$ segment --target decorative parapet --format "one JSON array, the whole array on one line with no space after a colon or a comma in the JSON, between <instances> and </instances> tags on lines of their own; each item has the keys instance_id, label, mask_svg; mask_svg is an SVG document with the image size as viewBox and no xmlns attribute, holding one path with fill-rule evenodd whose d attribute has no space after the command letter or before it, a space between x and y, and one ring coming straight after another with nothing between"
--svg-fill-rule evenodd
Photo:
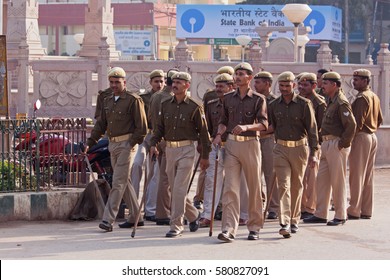
<instances>
[{"instance_id":1,"label":"decorative parapet","mask_svg":"<svg viewBox=\"0 0 390 280\"><path fill-rule=\"evenodd\" d=\"M188 45L187 44L185 39L178 39L179 43L177 45L175 49L175 59L177 63L179 65L183 63L184 64L188 61L189 57Z\"/></svg>"},{"instance_id":2,"label":"decorative parapet","mask_svg":"<svg viewBox=\"0 0 390 280\"><path fill-rule=\"evenodd\" d=\"M8 2L7 19L7 53L8 59L13 59L19 57L19 45L24 37L29 48L29 55L30 59L36 59L40 58L46 54L41 42L38 23L38 1L34 0L14 0Z\"/></svg>"},{"instance_id":3,"label":"decorative parapet","mask_svg":"<svg viewBox=\"0 0 390 280\"><path fill-rule=\"evenodd\" d=\"M329 41L321 41L320 46L320 47L317 51L317 63L319 64L320 68L324 68L328 69L331 68L332 58L332 51L329 46Z\"/></svg>"},{"instance_id":4,"label":"decorative parapet","mask_svg":"<svg viewBox=\"0 0 390 280\"><path fill-rule=\"evenodd\" d=\"M93 58L99 56L100 51L98 46L100 45L102 37L106 37L110 52L110 59L118 59L120 55L120 52L116 51L114 34L113 27L113 19L114 15L110 0L89 0L87 9L86 7L85 19L84 36L82 45L81 49L78 53L79 56L84 57L89 57Z\"/></svg>"},{"instance_id":5,"label":"decorative parapet","mask_svg":"<svg viewBox=\"0 0 390 280\"><path fill-rule=\"evenodd\" d=\"M254 45L249 49L249 62L252 66L255 74L256 73L259 72L262 67L261 68L262 60L262 49L258 44L256 41L252 44Z\"/></svg>"}]
</instances>

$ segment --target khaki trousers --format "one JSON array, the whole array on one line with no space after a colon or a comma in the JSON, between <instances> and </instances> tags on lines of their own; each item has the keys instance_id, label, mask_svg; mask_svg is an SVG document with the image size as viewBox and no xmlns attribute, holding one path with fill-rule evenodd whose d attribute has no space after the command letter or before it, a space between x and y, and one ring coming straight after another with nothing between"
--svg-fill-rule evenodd
<instances>
[{"instance_id":1,"label":"khaki trousers","mask_svg":"<svg viewBox=\"0 0 390 280\"><path fill-rule=\"evenodd\" d=\"M166 156L167 162L166 171L168 176L169 184L171 187L171 219L170 226L171 230L177 230L182 231L184 230L183 221L184 216L191 222L198 218L199 212L192 204L187 194L189 184L193 170L196 150L194 145L187 146L176 148L166 147Z\"/></svg>"},{"instance_id":2,"label":"khaki trousers","mask_svg":"<svg viewBox=\"0 0 390 280\"><path fill-rule=\"evenodd\" d=\"M225 157L224 164L226 172L225 175L225 183L222 198L223 211L222 216L222 231L227 231L235 236L239 225L240 207L240 197L241 175L243 171L246 180L249 195L248 208L249 218L247 224L248 231L259 231L263 223L261 189L260 191L261 181L261 157L260 142L256 139L240 142L228 139L225 146Z\"/></svg>"},{"instance_id":3,"label":"khaki trousers","mask_svg":"<svg viewBox=\"0 0 390 280\"><path fill-rule=\"evenodd\" d=\"M333 200L335 211L335 218L340 219L346 219L346 206L347 200L346 181L347 159L350 152L350 148L343 149L339 150L338 147L339 138L337 138L332 140L324 141L321 146L321 156L316 184L317 201L316 210L314 214L318 218L328 219L328 212L330 203L331 193L332 193Z\"/></svg>"},{"instance_id":4,"label":"khaki trousers","mask_svg":"<svg viewBox=\"0 0 390 280\"><path fill-rule=\"evenodd\" d=\"M123 141L121 142L110 142L108 147L110 152L112 168L113 168L113 175L112 188L110 192L108 200L105 207L102 220L107 222L113 224L117 215L122 198L129 209L129 214L128 221L134 224L139 207L137 199L130 177L130 171L132 162L136 152L137 146L131 147L129 141Z\"/></svg>"},{"instance_id":5,"label":"khaki trousers","mask_svg":"<svg viewBox=\"0 0 390 280\"><path fill-rule=\"evenodd\" d=\"M377 138L375 134L369 134L362 132L356 133L356 135L352 143L350 156L349 157L349 171L350 201L350 205L347 210L348 214L359 218L362 215L372 216L373 210L373 192L374 166L377 149Z\"/></svg>"},{"instance_id":6,"label":"khaki trousers","mask_svg":"<svg viewBox=\"0 0 390 280\"><path fill-rule=\"evenodd\" d=\"M301 212L307 212L313 214L314 214L316 207L317 196L316 191L316 183L319 166L319 161L317 161L312 169L309 165L307 165L303 180L303 192L302 197Z\"/></svg>"},{"instance_id":7,"label":"khaki trousers","mask_svg":"<svg viewBox=\"0 0 390 280\"><path fill-rule=\"evenodd\" d=\"M166 219L170 218L171 202L171 191L166 170L166 162L167 164L165 148L160 154L158 159L159 167L159 171L158 188L157 192L156 211L155 215L156 219Z\"/></svg>"},{"instance_id":8,"label":"khaki trousers","mask_svg":"<svg viewBox=\"0 0 390 280\"><path fill-rule=\"evenodd\" d=\"M147 156L149 152L148 148L149 148L148 142L149 142L152 135L151 133L148 133L145 138L145 139L142 144L138 145L138 147L137 151L133 160L133 163L131 169L131 180L137 197L139 197L139 193L142 177L143 179L143 171L144 167L149 171L149 161L147 160Z\"/></svg>"},{"instance_id":9,"label":"khaki trousers","mask_svg":"<svg viewBox=\"0 0 390 280\"><path fill-rule=\"evenodd\" d=\"M206 171L205 181L204 196L204 212L202 213L202 217L211 220L211 217L216 213L212 213L212 201L214 190L214 183L216 163L216 157L217 151L216 146L212 145L212 149L209 155L210 164ZM219 158L218 162L216 184L214 206L214 212L220 200L223 186L225 173L224 172L224 157L225 151L224 147L220 147L218 154Z\"/></svg>"},{"instance_id":10,"label":"khaki trousers","mask_svg":"<svg viewBox=\"0 0 390 280\"><path fill-rule=\"evenodd\" d=\"M206 170L200 170L199 172L197 184L196 193L193 199L194 203L195 201L199 201L203 202L204 200L205 184L206 184L205 180L206 178Z\"/></svg>"},{"instance_id":11,"label":"khaki trousers","mask_svg":"<svg viewBox=\"0 0 390 280\"><path fill-rule=\"evenodd\" d=\"M276 174L274 170L273 161L273 151L275 144L275 140L273 134L271 137L260 139L261 146L262 160L262 173L264 174L266 194L266 199L270 201L268 212L279 213L279 197L278 188L276 180ZM271 190L273 186L273 189L271 197L267 197Z\"/></svg>"},{"instance_id":12,"label":"khaki trousers","mask_svg":"<svg viewBox=\"0 0 390 280\"><path fill-rule=\"evenodd\" d=\"M278 184L280 203L280 211L279 222L283 225L293 224L298 225L300 220L301 208L301 203L303 187L303 178L308 159L309 152L307 144L296 147L286 147L276 143L274 150L274 167Z\"/></svg>"}]
</instances>

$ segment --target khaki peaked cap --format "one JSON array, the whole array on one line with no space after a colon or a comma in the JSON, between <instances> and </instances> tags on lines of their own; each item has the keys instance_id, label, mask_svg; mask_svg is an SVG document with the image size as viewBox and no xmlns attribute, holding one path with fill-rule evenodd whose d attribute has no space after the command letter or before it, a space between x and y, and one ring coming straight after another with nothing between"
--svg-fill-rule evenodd
<instances>
[{"instance_id":1,"label":"khaki peaked cap","mask_svg":"<svg viewBox=\"0 0 390 280\"><path fill-rule=\"evenodd\" d=\"M277 81L280 82L294 82L295 78L294 74L290 71L286 71L284 72L283 72L278 76Z\"/></svg>"},{"instance_id":2,"label":"khaki peaked cap","mask_svg":"<svg viewBox=\"0 0 390 280\"><path fill-rule=\"evenodd\" d=\"M341 77L339 73L331 71L332 72L329 72L325 73L321 76L322 80L339 81L341 81Z\"/></svg>"},{"instance_id":3,"label":"khaki peaked cap","mask_svg":"<svg viewBox=\"0 0 390 280\"><path fill-rule=\"evenodd\" d=\"M234 81L232 76L226 73L224 73L219 75L215 78L214 82L217 83L225 82L226 83L233 83Z\"/></svg>"},{"instance_id":4,"label":"khaki peaked cap","mask_svg":"<svg viewBox=\"0 0 390 280\"><path fill-rule=\"evenodd\" d=\"M304 74L300 77L298 81L301 82L309 81L312 82L317 82L317 78L316 74L312 73L306 73Z\"/></svg>"},{"instance_id":5,"label":"khaki peaked cap","mask_svg":"<svg viewBox=\"0 0 390 280\"><path fill-rule=\"evenodd\" d=\"M270 72L264 71L260 71L262 72L258 72L254 77L254 79L264 78L269 79L271 79L272 81L273 77L272 74Z\"/></svg>"},{"instance_id":6,"label":"khaki peaked cap","mask_svg":"<svg viewBox=\"0 0 390 280\"><path fill-rule=\"evenodd\" d=\"M156 77L165 77L165 74L163 70L157 69L155 70L153 70L149 75L150 79L152 79Z\"/></svg>"},{"instance_id":7,"label":"khaki peaked cap","mask_svg":"<svg viewBox=\"0 0 390 280\"><path fill-rule=\"evenodd\" d=\"M124 78L126 77L126 73L123 68L119 67L115 67L111 69L110 69L108 73L108 77L111 78L109 77L120 78Z\"/></svg>"},{"instance_id":8,"label":"khaki peaked cap","mask_svg":"<svg viewBox=\"0 0 390 280\"><path fill-rule=\"evenodd\" d=\"M224 66L222 67L217 70L217 74L221 74L225 73L231 75L235 74L234 73L234 68L230 66Z\"/></svg>"},{"instance_id":9,"label":"khaki peaked cap","mask_svg":"<svg viewBox=\"0 0 390 280\"><path fill-rule=\"evenodd\" d=\"M234 67L234 71L241 70L247 70L253 73L253 69L251 65L249 63L245 62L242 62L240 63Z\"/></svg>"},{"instance_id":10,"label":"khaki peaked cap","mask_svg":"<svg viewBox=\"0 0 390 280\"><path fill-rule=\"evenodd\" d=\"M371 76L371 72L369 70L365 69L358 69L353 72L353 76L366 77L370 78Z\"/></svg>"},{"instance_id":11,"label":"khaki peaked cap","mask_svg":"<svg viewBox=\"0 0 390 280\"><path fill-rule=\"evenodd\" d=\"M185 80L186 81L191 82L191 75L189 73L185 72L178 72L172 76L172 80L175 79Z\"/></svg>"}]
</instances>

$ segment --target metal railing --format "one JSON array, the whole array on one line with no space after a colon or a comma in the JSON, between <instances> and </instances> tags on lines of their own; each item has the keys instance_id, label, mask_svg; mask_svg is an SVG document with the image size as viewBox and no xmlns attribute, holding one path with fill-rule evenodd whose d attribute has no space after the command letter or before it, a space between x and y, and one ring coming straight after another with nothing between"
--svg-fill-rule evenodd
<instances>
[{"instance_id":1,"label":"metal railing","mask_svg":"<svg viewBox=\"0 0 390 280\"><path fill-rule=\"evenodd\" d=\"M86 139L86 118L69 119L59 118L57 119L40 119L0 120L0 143L1 147L0 170L0 192L18 192L47 190L54 186L74 186L86 183L86 166L84 160L84 156L80 148L80 143L85 143Z\"/></svg>"}]
</instances>

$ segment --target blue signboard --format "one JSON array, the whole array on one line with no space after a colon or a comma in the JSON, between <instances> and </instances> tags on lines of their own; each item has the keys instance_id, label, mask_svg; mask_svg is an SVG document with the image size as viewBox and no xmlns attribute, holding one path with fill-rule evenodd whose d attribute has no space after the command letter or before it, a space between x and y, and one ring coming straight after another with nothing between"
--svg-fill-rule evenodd
<instances>
[{"instance_id":1,"label":"blue signboard","mask_svg":"<svg viewBox=\"0 0 390 280\"><path fill-rule=\"evenodd\" d=\"M255 39L260 36L254 31L262 22L266 22L270 26L294 26L282 13L283 5L177 5L177 17L176 36L179 38L234 38L240 35L248 35ZM309 38L313 40L331 40L341 42L342 32L342 13L340 9L332 6L309 6L313 10L304 21L305 26L309 26L312 30L309 34ZM286 34L278 34L275 31L272 38L281 37L286 37Z\"/></svg>"}]
</instances>

